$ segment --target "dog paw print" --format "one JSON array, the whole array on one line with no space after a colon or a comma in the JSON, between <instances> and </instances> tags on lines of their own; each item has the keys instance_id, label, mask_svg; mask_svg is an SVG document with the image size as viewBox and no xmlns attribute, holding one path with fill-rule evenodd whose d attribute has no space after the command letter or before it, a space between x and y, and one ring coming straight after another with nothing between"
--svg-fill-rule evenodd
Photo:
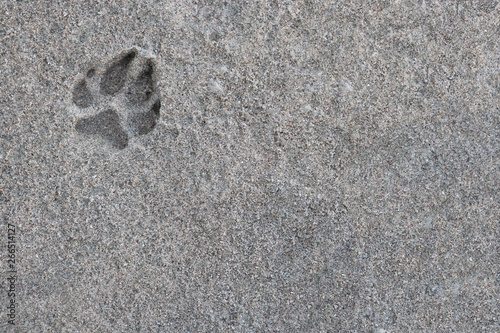
<instances>
[{"instance_id":1,"label":"dog paw print","mask_svg":"<svg viewBox=\"0 0 500 333\"><path fill-rule=\"evenodd\" d=\"M79 134L104 140L113 147L121 150L127 147L131 138L150 133L155 127L160 116L161 103L159 94L156 87L156 64L153 58L143 55L136 47L120 54L103 65L91 67L83 73L79 74L72 90L71 107L79 117L74 128Z\"/></svg>"}]
</instances>

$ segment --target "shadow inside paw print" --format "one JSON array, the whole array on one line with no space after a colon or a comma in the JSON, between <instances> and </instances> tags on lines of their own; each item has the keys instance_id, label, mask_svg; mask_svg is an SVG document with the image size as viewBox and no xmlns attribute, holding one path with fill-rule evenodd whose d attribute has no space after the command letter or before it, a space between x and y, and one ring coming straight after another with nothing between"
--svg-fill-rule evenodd
<instances>
[{"instance_id":1,"label":"shadow inside paw print","mask_svg":"<svg viewBox=\"0 0 500 333\"><path fill-rule=\"evenodd\" d=\"M72 96L72 102L78 113L86 115L78 119L75 128L78 133L89 136L94 136L104 140L116 149L123 149L128 146L129 138L150 133L155 127L160 116L161 103L159 94L156 87L156 64L153 58L147 57L141 54L137 48L125 52L102 66L97 66L88 70L85 75L81 74L73 87Z\"/></svg>"},{"instance_id":2,"label":"shadow inside paw print","mask_svg":"<svg viewBox=\"0 0 500 333\"><path fill-rule=\"evenodd\" d=\"M129 125L133 130L135 134L141 135L146 134L152 131L156 125L156 123L159 117L161 104L159 99L152 107L148 112L142 113L132 115L129 120Z\"/></svg>"},{"instance_id":3,"label":"shadow inside paw print","mask_svg":"<svg viewBox=\"0 0 500 333\"><path fill-rule=\"evenodd\" d=\"M131 83L127 93L128 101L134 104L142 103L146 101L150 98L154 91L153 73L154 69L152 61L148 61L145 67L136 80Z\"/></svg>"},{"instance_id":4,"label":"shadow inside paw print","mask_svg":"<svg viewBox=\"0 0 500 333\"><path fill-rule=\"evenodd\" d=\"M87 118L81 119L78 121L75 127L77 131L83 134L98 135L111 143L114 148L123 149L128 146L128 137L126 132L124 132L120 125L118 114L112 108L95 115Z\"/></svg>"},{"instance_id":5,"label":"shadow inside paw print","mask_svg":"<svg viewBox=\"0 0 500 333\"><path fill-rule=\"evenodd\" d=\"M124 56L115 63L108 68L105 73L100 83L100 91L105 95L113 95L119 92L123 87L126 81L128 71L131 63L136 56L136 52L132 51Z\"/></svg>"},{"instance_id":6,"label":"shadow inside paw print","mask_svg":"<svg viewBox=\"0 0 500 333\"><path fill-rule=\"evenodd\" d=\"M87 86L86 81L83 79L75 85L73 92L73 102L78 106L82 108L86 108L92 105L93 101L93 97Z\"/></svg>"}]
</instances>

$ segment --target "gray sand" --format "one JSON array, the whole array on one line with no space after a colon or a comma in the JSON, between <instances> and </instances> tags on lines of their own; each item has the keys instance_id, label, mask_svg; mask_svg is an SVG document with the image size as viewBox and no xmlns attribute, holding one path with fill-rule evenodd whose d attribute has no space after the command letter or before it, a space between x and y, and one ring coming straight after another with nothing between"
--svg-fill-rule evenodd
<instances>
[{"instance_id":1,"label":"gray sand","mask_svg":"<svg viewBox=\"0 0 500 333\"><path fill-rule=\"evenodd\" d=\"M100 1L6 1L0 1L0 222L0 332L498 332L500 328L499 186L500 172L500 1L408 1ZM8 224L15 225L16 264L15 326L8 323Z\"/></svg>"}]
</instances>

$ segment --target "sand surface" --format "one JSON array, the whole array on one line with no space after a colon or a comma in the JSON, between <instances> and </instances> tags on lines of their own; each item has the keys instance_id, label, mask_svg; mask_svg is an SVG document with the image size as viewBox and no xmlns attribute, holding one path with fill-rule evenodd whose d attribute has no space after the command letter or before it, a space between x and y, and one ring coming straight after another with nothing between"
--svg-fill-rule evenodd
<instances>
[{"instance_id":1,"label":"sand surface","mask_svg":"<svg viewBox=\"0 0 500 333\"><path fill-rule=\"evenodd\" d=\"M500 1L393 0L353 1L4 1L0 1L0 332L500 332L500 201ZM14 319L9 318L11 304L15 304Z\"/></svg>"}]
</instances>

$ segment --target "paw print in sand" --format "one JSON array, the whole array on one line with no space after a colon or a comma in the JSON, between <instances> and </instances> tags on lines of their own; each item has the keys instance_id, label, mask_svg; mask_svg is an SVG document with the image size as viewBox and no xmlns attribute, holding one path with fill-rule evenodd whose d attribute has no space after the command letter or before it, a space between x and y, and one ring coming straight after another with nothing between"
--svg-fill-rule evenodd
<instances>
[{"instance_id":1,"label":"paw print in sand","mask_svg":"<svg viewBox=\"0 0 500 333\"><path fill-rule=\"evenodd\" d=\"M97 137L105 141L113 147L119 149L127 148L130 138L150 133L154 128L159 118L161 105L160 96L156 88L156 65L153 58L142 55L136 47L123 53L101 66L95 66L78 75L77 79L72 91L71 102L73 110L79 115L75 127L76 131L84 136Z\"/></svg>"}]
</instances>

